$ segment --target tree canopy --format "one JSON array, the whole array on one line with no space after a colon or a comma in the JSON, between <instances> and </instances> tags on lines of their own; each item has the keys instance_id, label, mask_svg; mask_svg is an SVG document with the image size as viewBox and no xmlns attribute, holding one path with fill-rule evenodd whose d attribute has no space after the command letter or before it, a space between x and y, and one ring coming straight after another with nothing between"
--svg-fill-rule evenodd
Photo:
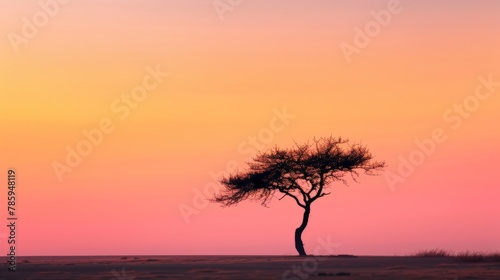
<instances>
[{"instance_id":1,"label":"tree canopy","mask_svg":"<svg viewBox=\"0 0 500 280\"><path fill-rule=\"evenodd\" d=\"M219 193L215 195L213 201L220 203L225 206L235 205L244 200L259 200L263 205L267 205L276 193L291 197L300 207L304 208L317 199L330 193L325 190L332 182L341 182L347 185L346 174L356 182L361 172L371 175L375 175L386 166L384 162L372 161L373 157L367 148L359 144L349 145L349 140L341 138L327 137L329 138L320 138L304 144L296 144L293 148L285 149L275 147L254 157L252 162L248 163L249 167L247 171L241 172L222 178L221 182L225 188Z\"/></svg>"}]
</instances>

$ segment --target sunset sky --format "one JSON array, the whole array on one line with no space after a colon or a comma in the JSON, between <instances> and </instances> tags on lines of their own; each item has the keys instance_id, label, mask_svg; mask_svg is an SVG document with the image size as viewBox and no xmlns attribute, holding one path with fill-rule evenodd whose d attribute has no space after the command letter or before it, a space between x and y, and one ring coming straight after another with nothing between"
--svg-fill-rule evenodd
<instances>
[{"instance_id":1,"label":"sunset sky","mask_svg":"<svg viewBox=\"0 0 500 280\"><path fill-rule=\"evenodd\" d=\"M263 151L276 145L285 148L318 136L342 136L368 147L377 160L387 161L386 172L376 177L362 176L358 183L331 185L332 194L313 203L309 225L302 236L307 250L313 251L320 236L339 244L338 253L366 255L403 255L426 249L500 251L500 172L500 133L497 126L500 116L500 1L459 0L437 1L374 1L164 0L63 0L0 1L0 133L0 171L6 183L9 167L17 171L18 255L225 254L295 254L292 234L301 221L302 211L291 199L273 200L268 209L253 201L226 208L205 201L215 185L215 180L237 166L241 171L255 150ZM7 221L7 187L0 194L0 220ZM7 253L7 227L0 228L0 254Z\"/></svg>"}]
</instances>

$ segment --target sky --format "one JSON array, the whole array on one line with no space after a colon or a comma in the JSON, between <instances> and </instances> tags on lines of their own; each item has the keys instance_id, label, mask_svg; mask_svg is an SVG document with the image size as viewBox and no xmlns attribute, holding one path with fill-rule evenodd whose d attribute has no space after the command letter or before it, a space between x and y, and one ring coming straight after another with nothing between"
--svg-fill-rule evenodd
<instances>
[{"instance_id":1,"label":"sky","mask_svg":"<svg viewBox=\"0 0 500 280\"><path fill-rule=\"evenodd\" d=\"M275 146L286 147L318 137L341 136L367 146L377 160L385 161L388 166L380 176L361 176L358 183L330 185L331 194L315 202L302 240L310 253L319 245L318 237L338 244L335 253L366 255L405 255L428 249L500 251L500 227L497 216L500 210L499 140L500 96L500 1L312 1L217 0L213 1L97 0L0 1L0 171L6 183L9 168L16 171L16 246L18 255L220 255L294 255L293 232L301 221L302 211L291 199L273 200L267 209L254 201L227 208L206 201L220 187L216 181L227 173L242 170L255 153ZM0 194L0 219L7 221L7 187ZM8 228L0 229L0 254L8 253Z\"/></svg>"}]
</instances>

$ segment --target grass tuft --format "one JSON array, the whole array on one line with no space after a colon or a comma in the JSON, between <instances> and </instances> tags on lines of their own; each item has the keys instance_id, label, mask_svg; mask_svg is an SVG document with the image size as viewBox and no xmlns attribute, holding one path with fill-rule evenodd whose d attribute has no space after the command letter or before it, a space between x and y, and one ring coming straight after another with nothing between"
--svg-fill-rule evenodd
<instances>
[{"instance_id":1,"label":"grass tuft","mask_svg":"<svg viewBox=\"0 0 500 280\"><path fill-rule=\"evenodd\" d=\"M433 249L429 250L424 250L416 253L412 256L419 257L449 257L453 256L453 253L454 252L441 249Z\"/></svg>"},{"instance_id":2,"label":"grass tuft","mask_svg":"<svg viewBox=\"0 0 500 280\"><path fill-rule=\"evenodd\" d=\"M441 249L433 249L431 250L424 250L416 253L410 256L417 257L433 257L435 258L440 257L453 258L465 262L500 262L500 252L496 252L488 253L477 251L468 251L457 253L452 252L454 251L449 251Z\"/></svg>"},{"instance_id":3,"label":"grass tuft","mask_svg":"<svg viewBox=\"0 0 500 280\"><path fill-rule=\"evenodd\" d=\"M486 253L475 251L468 251L457 254L456 257L460 260L466 262L500 262L500 253L498 252L490 253Z\"/></svg>"}]
</instances>

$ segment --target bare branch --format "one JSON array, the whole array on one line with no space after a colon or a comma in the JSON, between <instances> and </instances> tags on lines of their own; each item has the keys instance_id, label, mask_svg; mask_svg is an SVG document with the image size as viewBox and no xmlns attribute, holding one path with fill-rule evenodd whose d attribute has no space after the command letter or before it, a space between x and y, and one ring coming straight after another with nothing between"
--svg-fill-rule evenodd
<instances>
[{"instance_id":1,"label":"bare branch","mask_svg":"<svg viewBox=\"0 0 500 280\"><path fill-rule=\"evenodd\" d=\"M283 191L281 190L279 191L285 194L285 196L289 196L289 197L293 198L300 207L304 208L306 207L305 205L300 203L299 199L295 196L286 191Z\"/></svg>"}]
</instances>

